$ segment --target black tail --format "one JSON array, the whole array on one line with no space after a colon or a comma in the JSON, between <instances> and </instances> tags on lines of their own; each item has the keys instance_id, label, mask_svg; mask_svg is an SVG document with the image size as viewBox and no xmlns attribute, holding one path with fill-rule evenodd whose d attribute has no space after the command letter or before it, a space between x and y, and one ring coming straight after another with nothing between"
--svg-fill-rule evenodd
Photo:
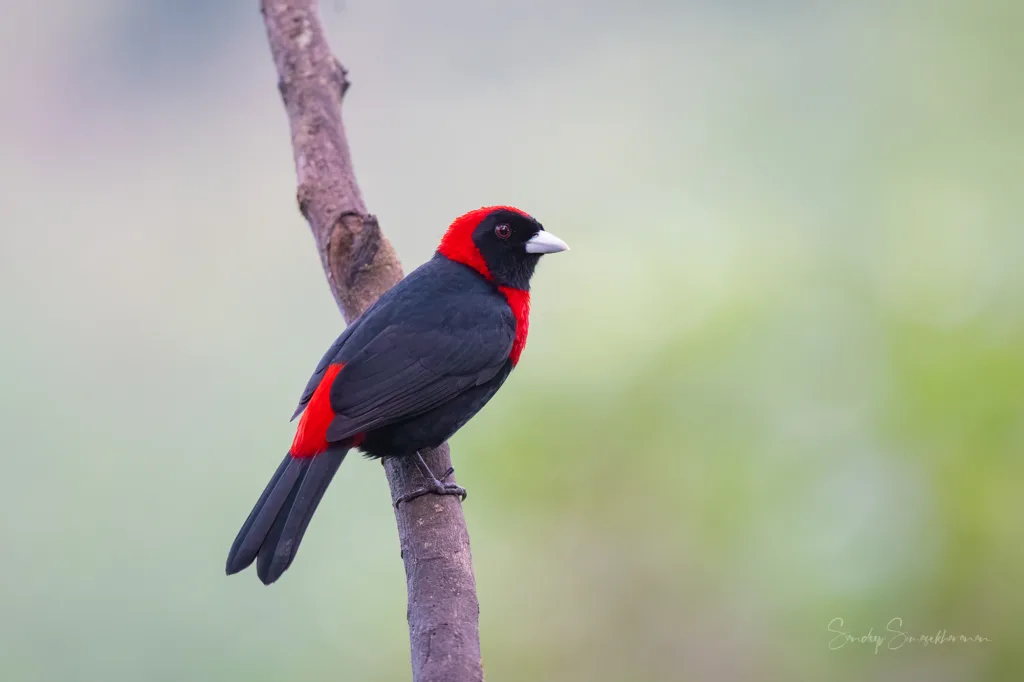
<instances>
[{"instance_id":1,"label":"black tail","mask_svg":"<svg viewBox=\"0 0 1024 682\"><path fill-rule=\"evenodd\" d=\"M297 458L287 455L273 476L240 530L230 550L226 565L227 575L241 571L257 559L257 575L266 586L277 580L290 565L294 558L306 529L324 493L345 456L349 448L333 448L323 453L310 458Z\"/></svg>"}]
</instances>

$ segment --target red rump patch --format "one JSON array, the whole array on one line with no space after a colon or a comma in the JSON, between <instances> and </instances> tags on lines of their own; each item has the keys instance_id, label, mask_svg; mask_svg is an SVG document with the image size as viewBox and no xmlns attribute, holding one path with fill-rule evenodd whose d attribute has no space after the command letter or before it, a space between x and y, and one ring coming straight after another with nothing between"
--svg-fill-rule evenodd
<instances>
[{"instance_id":1,"label":"red rump patch","mask_svg":"<svg viewBox=\"0 0 1024 682\"><path fill-rule=\"evenodd\" d=\"M525 212L510 206L491 206L480 208L469 212L461 216L452 222L442 239L437 251L449 259L471 267L486 278L491 280L491 274L487 265L472 239L473 232L487 215L496 210L505 210L529 217Z\"/></svg>"},{"instance_id":2,"label":"red rump patch","mask_svg":"<svg viewBox=\"0 0 1024 682\"><path fill-rule=\"evenodd\" d=\"M298 458L312 457L327 450L328 444L326 437L327 430L335 415L330 403L330 389L335 378L345 364L330 364L326 370L324 376L314 392L301 416L290 451L292 456Z\"/></svg>"},{"instance_id":3,"label":"red rump patch","mask_svg":"<svg viewBox=\"0 0 1024 682\"><path fill-rule=\"evenodd\" d=\"M498 287L507 300L516 320L516 334L509 357L514 365L518 363L519 358L526 344L529 328L530 296L529 291L522 290L509 287Z\"/></svg>"}]
</instances>

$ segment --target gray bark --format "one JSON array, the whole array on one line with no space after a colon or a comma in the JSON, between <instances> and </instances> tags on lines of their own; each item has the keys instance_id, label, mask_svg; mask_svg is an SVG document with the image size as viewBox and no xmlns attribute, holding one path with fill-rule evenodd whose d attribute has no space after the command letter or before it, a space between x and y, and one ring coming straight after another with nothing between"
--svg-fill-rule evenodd
<instances>
[{"instance_id":1,"label":"gray bark","mask_svg":"<svg viewBox=\"0 0 1024 682\"><path fill-rule=\"evenodd\" d=\"M368 213L357 184L341 116L341 104L349 85L347 73L329 49L314 0L261 0L261 8L289 122L298 184L297 197L300 210L312 230L328 283L344 317L349 323L404 275L398 258L375 218ZM399 505L395 512L407 581L412 670L414 682L475 682L483 679L478 626L479 610L468 535L459 497L426 495ZM414 464L402 460L383 459L393 501L421 484L420 474ZM444 472L451 465L448 444L422 454L433 472Z\"/></svg>"}]
</instances>

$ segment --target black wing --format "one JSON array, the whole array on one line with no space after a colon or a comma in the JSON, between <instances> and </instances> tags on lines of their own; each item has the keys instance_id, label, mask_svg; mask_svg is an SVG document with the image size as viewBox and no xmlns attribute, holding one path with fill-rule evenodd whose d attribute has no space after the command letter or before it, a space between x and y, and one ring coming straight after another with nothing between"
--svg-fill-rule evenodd
<instances>
[{"instance_id":1,"label":"black wing","mask_svg":"<svg viewBox=\"0 0 1024 682\"><path fill-rule=\"evenodd\" d=\"M395 317L394 301L404 295L415 294L417 289L422 289L423 280L433 275L429 266L435 265L429 261L387 291L362 314L350 323L325 353L307 383L300 398L298 405L291 418L293 420L303 411L322 380L328 365L345 360L343 346L355 335L360 338L355 339L356 346L373 338Z\"/></svg>"},{"instance_id":2,"label":"black wing","mask_svg":"<svg viewBox=\"0 0 1024 682\"><path fill-rule=\"evenodd\" d=\"M394 292L402 287L406 280L403 280L400 284L388 291L359 316L349 324L324 354L307 383L300 398L298 405L291 418L292 421L304 410L316 389L321 382L328 366L331 364L342 360L342 349L344 345L354 333L362 327L366 327L368 321L371 328L370 334L375 324L375 319L381 310L386 310L386 304L395 296ZM381 322L376 323L378 327Z\"/></svg>"},{"instance_id":3,"label":"black wing","mask_svg":"<svg viewBox=\"0 0 1024 682\"><path fill-rule=\"evenodd\" d=\"M418 325L400 323L387 327L347 363L332 385L331 404L336 416L327 431L327 440L334 442L426 412L445 403L468 388L487 382L497 374L508 359L514 337L515 324L509 311L497 309L471 322L469 315L460 315L462 324L448 320L434 328L425 329Z\"/></svg>"},{"instance_id":4,"label":"black wing","mask_svg":"<svg viewBox=\"0 0 1024 682\"><path fill-rule=\"evenodd\" d=\"M343 344L351 334L354 327L354 324L347 327L326 352L320 361L308 382L300 398L298 405L291 418L292 421L304 410L311 398L315 390L319 385L322 380L328 365L332 363L339 353Z\"/></svg>"}]
</instances>

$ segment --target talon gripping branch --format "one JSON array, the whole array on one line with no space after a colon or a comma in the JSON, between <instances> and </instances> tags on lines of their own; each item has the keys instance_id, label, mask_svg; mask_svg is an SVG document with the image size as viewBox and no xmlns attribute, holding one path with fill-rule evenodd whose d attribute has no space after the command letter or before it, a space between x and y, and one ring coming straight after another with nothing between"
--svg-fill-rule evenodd
<instances>
[{"instance_id":1,"label":"talon gripping branch","mask_svg":"<svg viewBox=\"0 0 1024 682\"><path fill-rule=\"evenodd\" d=\"M428 485L405 496L400 502L428 493L465 495L465 490L432 475L418 451L441 445L481 409L499 389L519 359L528 337L530 300L529 282L541 255L567 250L567 245L522 211L506 206L480 208L456 219L445 233L434 257L404 278L347 327L322 358L304 390L293 418L301 414L292 445L240 530L230 550L225 568L228 574L238 573L256 560L259 579L267 585L277 580L292 562L315 509L348 451L354 447L371 457L415 457Z\"/></svg>"}]
</instances>

